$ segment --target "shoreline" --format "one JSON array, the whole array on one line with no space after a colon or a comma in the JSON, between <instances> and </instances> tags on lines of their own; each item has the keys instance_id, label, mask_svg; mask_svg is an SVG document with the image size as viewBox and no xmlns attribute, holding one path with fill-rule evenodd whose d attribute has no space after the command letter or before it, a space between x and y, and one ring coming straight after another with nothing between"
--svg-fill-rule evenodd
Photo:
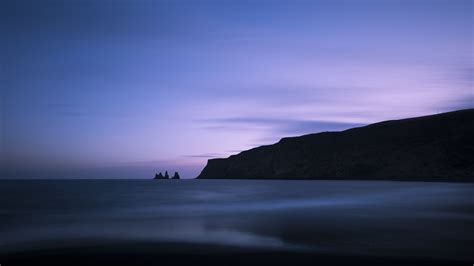
<instances>
[{"instance_id":1,"label":"shoreline","mask_svg":"<svg viewBox=\"0 0 474 266\"><path fill-rule=\"evenodd\" d=\"M370 181L409 182L432 183L474 183L474 178L469 179L465 180L464 178L444 178L434 179L414 178L410 179L400 178L375 179L363 178L337 178L327 179L323 178L319 179L311 178L206 178L200 177L202 178L184 178L179 180L175 179L164 180L149 178L38 178L40 179L32 178L22 178L18 179L8 178L0 178L0 182L3 181L142 181L146 180L153 181L165 181L178 182L182 181L205 180L249 180L262 181L266 180L273 181L344 181Z\"/></svg>"},{"instance_id":2,"label":"shoreline","mask_svg":"<svg viewBox=\"0 0 474 266\"><path fill-rule=\"evenodd\" d=\"M322 179L316 178L208 178L200 177L202 178L186 179L181 180L269 180L276 181L280 180L301 181L382 181L405 182L411 182L442 183L474 183L474 178L469 179L459 178L442 178L436 179L414 178L407 179L403 178L392 178L380 179L358 178L334 178L328 179L320 178Z\"/></svg>"}]
</instances>

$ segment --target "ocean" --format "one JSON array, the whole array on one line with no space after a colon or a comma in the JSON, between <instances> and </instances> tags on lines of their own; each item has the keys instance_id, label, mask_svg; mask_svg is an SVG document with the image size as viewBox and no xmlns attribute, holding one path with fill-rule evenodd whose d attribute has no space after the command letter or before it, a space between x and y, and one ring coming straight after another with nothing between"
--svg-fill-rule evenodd
<instances>
[{"instance_id":1,"label":"ocean","mask_svg":"<svg viewBox=\"0 0 474 266\"><path fill-rule=\"evenodd\" d=\"M405 182L387 181L306 181L274 180L1 180L0 185L0 252L4 253L38 249L74 246L85 241L153 241L162 243L211 244L259 249L371 256L408 257L474 261L474 183Z\"/></svg>"}]
</instances>

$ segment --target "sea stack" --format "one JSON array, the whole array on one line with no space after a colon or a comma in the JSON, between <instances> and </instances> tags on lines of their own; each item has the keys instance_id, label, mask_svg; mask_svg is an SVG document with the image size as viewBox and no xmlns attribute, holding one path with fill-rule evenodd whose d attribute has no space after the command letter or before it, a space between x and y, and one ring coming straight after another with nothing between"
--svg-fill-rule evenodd
<instances>
[{"instance_id":1,"label":"sea stack","mask_svg":"<svg viewBox=\"0 0 474 266\"><path fill-rule=\"evenodd\" d=\"M180 179L180 175L179 177L178 171L177 173L176 171L171 179Z\"/></svg>"},{"instance_id":2,"label":"sea stack","mask_svg":"<svg viewBox=\"0 0 474 266\"><path fill-rule=\"evenodd\" d=\"M167 179L162 175L161 171L159 174L155 174L154 180L155 179Z\"/></svg>"}]
</instances>

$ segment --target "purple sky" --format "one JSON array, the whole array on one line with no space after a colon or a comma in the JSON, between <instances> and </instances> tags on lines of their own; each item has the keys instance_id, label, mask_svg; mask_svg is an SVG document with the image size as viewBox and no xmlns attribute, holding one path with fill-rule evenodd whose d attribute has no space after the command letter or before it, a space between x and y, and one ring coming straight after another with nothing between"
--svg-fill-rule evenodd
<instances>
[{"instance_id":1,"label":"purple sky","mask_svg":"<svg viewBox=\"0 0 474 266\"><path fill-rule=\"evenodd\" d=\"M160 1L31 1L9 1L0 19L2 75L1 142L2 178L149 178L157 171L180 171L185 178L196 177L209 158L227 156L249 148L278 141L282 137L331 130L339 130L383 120L408 117L474 107L473 74L473 1L407 1Z\"/></svg>"}]
</instances>

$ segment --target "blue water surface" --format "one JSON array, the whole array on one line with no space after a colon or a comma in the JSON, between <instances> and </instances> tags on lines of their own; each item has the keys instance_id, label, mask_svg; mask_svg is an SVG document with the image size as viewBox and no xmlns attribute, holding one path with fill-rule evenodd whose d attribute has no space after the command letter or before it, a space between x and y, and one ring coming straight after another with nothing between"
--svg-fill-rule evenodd
<instances>
[{"instance_id":1,"label":"blue water surface","mask_svg":"<svg viewBox=\"0 0 474 266\"><path fill-rule=\"evenodd\" d=\"M474 184L454 183L378 181L300 181L278 180L36 180L1 180L0 185L0 251L14 251L42 247L47 243L60 243L62 247L75 244L80 239L132 240L148 240L160 242L204 243L267 249L275 249L346 254L474 260Z\"/></svg>"}]
</instances>

